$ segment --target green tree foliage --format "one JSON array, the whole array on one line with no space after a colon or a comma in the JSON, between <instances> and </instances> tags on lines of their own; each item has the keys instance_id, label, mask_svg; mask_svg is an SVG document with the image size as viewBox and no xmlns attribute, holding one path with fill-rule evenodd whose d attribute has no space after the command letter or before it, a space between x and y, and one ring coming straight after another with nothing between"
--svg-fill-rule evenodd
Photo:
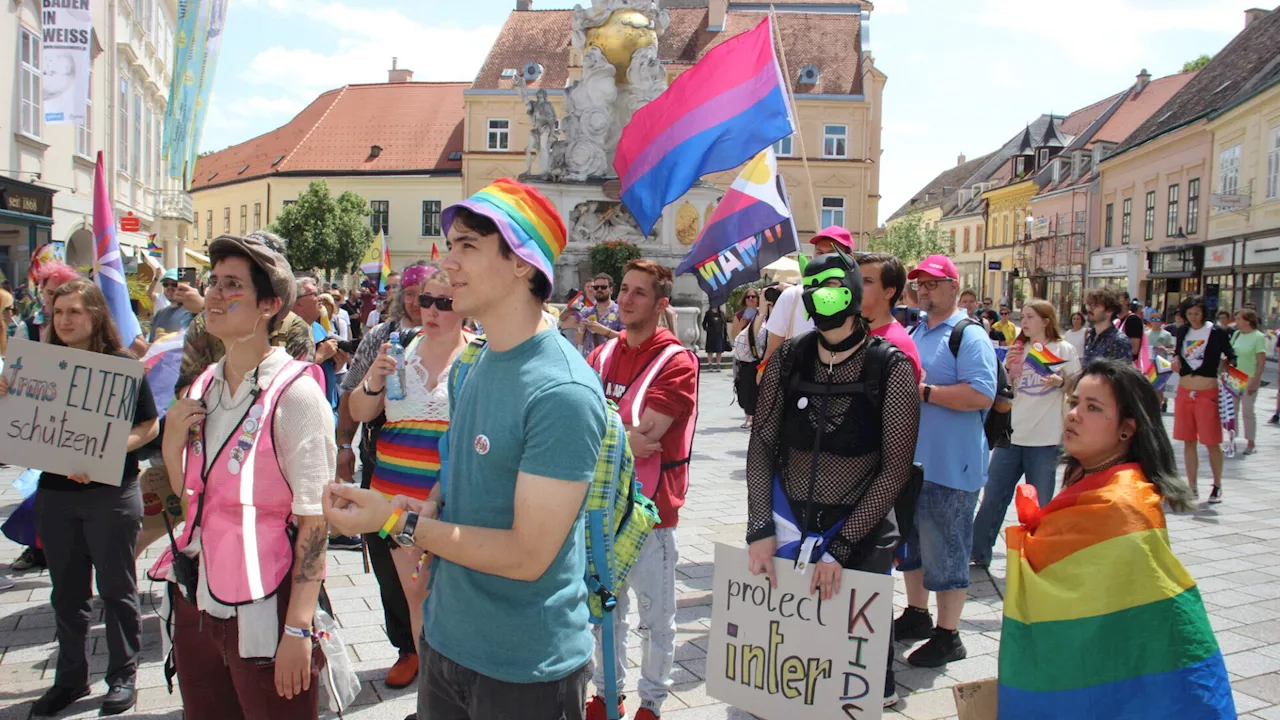
<instances>
[{"instance_id":1,"label":"green tree foliage","mask_svg":"<svg viewBox=\"0 0 1280 720\"><path fill-rule=\"evenodd\" d=\"M324 269L326 280L331 279L333 274L356 273L360 262L373 240L373 233L367 218L370 213L366 200L354 192L346 191L336 198L332 197L325 181L313 181L294 204L283 207L270 229L286 240L288 260L295 271Z\"/></svg>"},{"instance_id":2,"label":"green tree foliage","mask_svg":"<svg viewBox=\"0 0 1280 720\"><path fill-rule=\"evenodd\" d=\"M1211 55L1205 54L1201 54L1200 56L1193 60L1184 63L1181 72L1188 72L1202 69L1207 66L1212 59Z\"/></svg>"},{"instance_id":3,"label":"green tree foliage","mask_svg":"<svg viewBox=\"0 0 1280 720\"><path fill-rule=\"evenodd\" d=\"M935 225L926 226L921 212L913 212L870 238L867 244L867 249L872 252L885 252L898 257L903 264L909 266L914 265L927 256L934 254L950 254L953 250L950 239Z\"/></svg>"},{"instance_id":4,"label":"green tree foliage","mask_svg":"<svg viewBox=\"0 0 1280 720\"><path fill-rule=\"evenodd\" d=\"M618 240L596 243L588 249L588 260L592 274L607 273L613 278L613 285L615 289L620 287L623 274L623 269L629 260L641 258L643 254L637 246L629 242Z\"/></svg>"}]
</instances>

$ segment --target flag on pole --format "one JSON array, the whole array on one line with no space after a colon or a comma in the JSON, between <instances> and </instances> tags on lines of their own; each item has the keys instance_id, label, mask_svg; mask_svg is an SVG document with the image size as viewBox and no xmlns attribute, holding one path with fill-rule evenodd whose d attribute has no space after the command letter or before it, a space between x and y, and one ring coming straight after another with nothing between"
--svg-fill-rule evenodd
<instances>
[{"instance_id":1,"label":"flag on pole","mask_svg":"<svg viewBox=\"0 0 1280 720\"><path fill-rule=\"evenodd\" d=\"M389 248L387 244L385 236L380 231L380 236L382 239L382 253L381 272L379 284L379 292L386 292L387 281L392 271Z\"/></svg>"},{"instance_id":2,"label":"flag on pole","mask_svg":"<svg viewBox=\"0 0 1280 720\"><path fill-rule=\"evenodd\" d=\"M163 249L156 241L156 235L152 233L149 237L147 250L149 255L154 258L163 258Z\"/></svg>"},{"instance_id":3,"label":"flag on pole","mask_svg":"<svg viewBox=\"0 0 1280 720\"><path fill-rule=\"evenodd\" d=\"M103 152L98 151L94 182L94 202L93 229L95 240L94 279L103 292L110 312L119 332L122 345L128 347L141 333L140 324L132 309L117 237L114 217L106 185L103 162Z\"/></svg>"},{"instance_id":4,"label":"flag on pole","mask_svg":"<svg viewBox=\"0 0 1280 720\"><path fill-rule=\"evenodd\" d=\"M142 359L144 366L144 373L151 388L158 413L160 418L164 418L169 407L175 399L175 392L185 345L185 329L178 332L165 333L157 336Z\"/></svg>"},{"instance_id":5,"label":"flag on pole","mask_svg":"<svg viewBox=\"0 0 1280 720\"><path fill-rule=\"evenodd\" d=\"M666 206L680 197L702 176L740 166L765 148L795 132L782 73L775 52L771 17L767 17L754 29L741 34L710 50L695 66L678 77L660 96L636 112L621 134L613 166L620 178L622 199L647 235Z\"/></svg>"},{"instance_id":6,"label":"flag on pole","mask_svg":"<svg viewBox=\"0 0 1280 720\"><path fill-rule=\"evenodd\" d=\"M367 275L380 273L382 266L382 257L385 247L385 238L380 230L363 257L360 266L361 272Z\"/></svg>"},{"instance_id":7,"label":"flag on pole","mask_svg":"<svg viewBox=\"0 0 1280 720\"><path fill-rule=\"evenodd\" d=\"M430 258L433 261L440 261L440 253L438 249L437 244L433 242Z\"/></svg>"},{"instance_id":8,"label":"flag on pole","mask_svg":"<svg viewBox=\"0 0 1280 720\"><path fill-rule=\"evenodd\" d=\"M777 162L771 146L759 153L743 169L714 210L699 238L676 269L675 274L680 275L690 271L710 257L715 256L743 240L775 226L792 215L779 190L777 179Z\"/></svg>"}]
</instances>

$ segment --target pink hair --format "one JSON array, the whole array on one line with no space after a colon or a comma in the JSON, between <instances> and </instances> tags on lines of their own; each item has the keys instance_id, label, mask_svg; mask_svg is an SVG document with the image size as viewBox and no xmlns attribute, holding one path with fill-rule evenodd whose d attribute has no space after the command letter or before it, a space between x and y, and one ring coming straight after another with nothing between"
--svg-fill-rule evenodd
<instances>
[{"instance_id":1,"label":"pink hair","mask_svg":"<svg viewBox=\"0 0 1280 720\"><path fill-rule=\"evenodd\" d=\"M65 264L57 261L48 261L41 264L36 273L37 285L44 286L47 282L50 286L48 290L53 290L70 281L80 277L76 270Z\"/></svg>"}]
</instances>

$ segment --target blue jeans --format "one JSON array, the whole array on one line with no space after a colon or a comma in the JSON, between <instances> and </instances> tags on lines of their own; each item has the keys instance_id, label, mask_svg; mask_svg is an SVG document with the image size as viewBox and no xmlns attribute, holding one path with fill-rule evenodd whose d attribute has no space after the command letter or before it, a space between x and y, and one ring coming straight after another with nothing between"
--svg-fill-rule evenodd
<instances>
[{"instance_id":1,"label":"blue jeans","mask_svg":"<svg viewBox=\"0 0 1280 720\"><path fill-rule=\"evenodd\" d=\"M1034 447L1014 445L1007 448L996 448L992 452L988 470L988 478L974 524L971 560L980 565L990 564L994 546L1017 486L1024 474L1028 483L1036 488L1042 508L1050 501L1054 493L1056 469L1059 457L1059 448L1055 446Z\"/></svg>"},{"instance_id":2,"label":"blue jeans","mask_svg":"<svg viewBox=\"0 0 1280 720\"><path fill-rule=\"evenodd\" d=\"M925 588L930 591L939 592L968 588L969 576L967 551L973 544L973 515L979 492L954 489L925 480L916 507L915 523L906 541L905 557L898 567L901 572L923 569Z\"/></svg>"}]
</instances>

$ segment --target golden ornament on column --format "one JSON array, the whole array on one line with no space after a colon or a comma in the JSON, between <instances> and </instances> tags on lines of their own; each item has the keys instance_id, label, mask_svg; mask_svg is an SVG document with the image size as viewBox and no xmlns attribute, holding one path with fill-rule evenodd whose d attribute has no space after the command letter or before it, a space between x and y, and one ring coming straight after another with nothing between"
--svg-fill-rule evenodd
<instances>
[{"instance_id":1,"label":"golden ornament on column","mask_svg":"<svg viewBox=\"0 0 1280 720\"><path fill-rule=\"evenodd\" d=\"M615 82L620 85L627 83L627 73L633 54L640 49L656 45L658 40L656 30L647 16L639 11L628 9L620 9L613 12L604 25L588 29L586 33L587 47L594 46L599 48L607 59L616 69Z\"/></svg>"}]
</instances>

